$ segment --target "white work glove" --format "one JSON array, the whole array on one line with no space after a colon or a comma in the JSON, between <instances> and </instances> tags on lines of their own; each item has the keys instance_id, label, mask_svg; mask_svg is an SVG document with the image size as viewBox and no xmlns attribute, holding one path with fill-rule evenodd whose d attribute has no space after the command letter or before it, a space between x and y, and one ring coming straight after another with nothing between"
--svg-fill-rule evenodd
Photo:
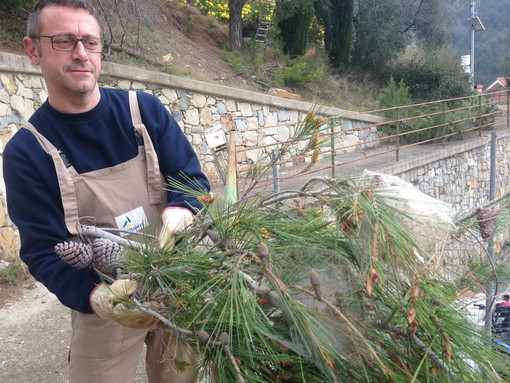
<instances>
[{"instance_id":1,"label":"white work glove","mask_svg":"<svg viewBox=\"0 0 510 383\"><path fill-rule=\"evenodd\" d=\"M190 210L184 208L174 207L169 207L164 210L161 216L162 222L162 228L159 235L159 248L167 251L171 251L175 244L175 237L189 226L191 225L194 215Z\"/></svg>"},{"instance_id":2,"label":"white work glove","mask_svg":"<svg viewBox=\"0 0 510 383\"><path fill-rule=\"evenodd\" d=\"M115 321L120 324L132 328L137 328L141 329L154 327L159 321L157 318L135 306L130 297L136 292L137 284L135 280L131 279L122 279L116 281L111 285L102 283L95 288L90 295L90 303L94 313L102 319ZM155 309L159 306L153 302L144 302L144 306L151 309Z\"/></svg>"}]
</instances>

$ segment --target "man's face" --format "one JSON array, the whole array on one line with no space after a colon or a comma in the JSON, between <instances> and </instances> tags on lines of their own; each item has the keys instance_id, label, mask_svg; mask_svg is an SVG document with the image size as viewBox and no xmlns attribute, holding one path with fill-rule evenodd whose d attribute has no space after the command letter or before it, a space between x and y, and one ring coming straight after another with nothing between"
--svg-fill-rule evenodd
<instances>
[{"instance_id":1,"label":"man's face","mask_svg":"<svg viewBox=\"0 0 510 383\"><path fill-rule=\"evenodd\" d=\"M57 51L52 48L51 39L46 37L35 39L24 38L25 49L33 64L40 66L48 88L51 99L54 94L58 98L66 95L71 96L79 94L90 94L96 89L101 67L101 53L87 53L82 43L78 42L75 48L72 52ZM87 10L60 6L49 6L42 9L40 35L72 35L78 37L100 37L100 28L94 17Z\"/></svg>"}]
</instances>

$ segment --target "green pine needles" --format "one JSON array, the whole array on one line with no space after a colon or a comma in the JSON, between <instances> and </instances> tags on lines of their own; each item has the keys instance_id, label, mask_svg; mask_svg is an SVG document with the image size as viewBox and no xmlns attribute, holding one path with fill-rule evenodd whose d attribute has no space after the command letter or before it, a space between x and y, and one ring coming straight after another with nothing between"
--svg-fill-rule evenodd
<instances>
[{"instance_id":1,"label":"green pine needles","mask_svg":"<svg viewBox=\"0 0 510 383\"><path fill-rule=\"evenodd\" d=\"M194 193L205 202L207 210L199 213L194 226L179 236L176 247L169 253L150 247L141 250L129 249L121 271L135 277L141 287L134 304L149 300L160 302L160 308L153 312L182 339L193 346L200 359L200 373L204 382L280 383L371 382L501 382L509 358L470 320L461 306L459 292L466 284L468 274L460 272L461 262L453 262L445 253L458 229L437 217L420 218L402 194L393 195L378 188L378 175L372 181L317 179L310 181L305 189L243 199L231 205L187 188L183 193ZM426 205L430 211L440 210L440 206Z\"/></svg>"}]
</instances>

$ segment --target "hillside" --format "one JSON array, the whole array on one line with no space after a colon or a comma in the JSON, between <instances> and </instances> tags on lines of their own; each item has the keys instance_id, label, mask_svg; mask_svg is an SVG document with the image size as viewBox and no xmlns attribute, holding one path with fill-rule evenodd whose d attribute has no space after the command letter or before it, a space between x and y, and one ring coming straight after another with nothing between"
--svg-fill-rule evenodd
<instances>
[{"instance_id":1,"label":"hillside","mask_svg":"<svg viewBox=\"0 0 510 383\"><path fill-rule=\"evenodd\" d=\"M184 77L261 92L265 92L271 87L285 87L280 84L272 84L267 79L270 73L281 66L284 59L282 55L246 40L246 50L240 53L231 52L226 49L228 41L228 26L200 13L196 8L168 0L147 0L143 2L133 2L138 8L112 8L102 11L102 22L106 40L122 47L145 58L137 58L127 53L111 50L105 56L105 60L164 72ZM325 77L322 83L308 85L299 89L287 89L299 93L303 100L319 104L324 104L347 109L367 110L376 109L373 85L370 81L347 75L339 76L329 73ZM26 12L13 13L0 4L0 51L5 51L24 54L21 40L24 34ZM310 52L320 57L321 52Z\"/></svg>"},{"instance_id":2,"label":"hillside","mask_svg":"<svg viewBox=\"0 0 510 383\"><path fill-rule=\"evenodd\" d=\"M123 27L117 20L113 20L115 29L126 28L126 33L124 46L145 56L150 60L166 60L164 68L153 65L145 60L136 59L128 55L113 51L106 54L105 60L127 64L141 65L150 69L159 70L207 81L220 81L224 78L232 78L235 74L227 64L220 58L221 44L226 42L228 30L224 26L218 25L214 31L202 22L198 13L194 16L196 21L192 27L185 24L192 20L191 10L185 11L157 0L147 0L143 6L140 23L145 23L138 37L136 30L131 31L129 26L137 26L138 20L132 15L126 14ZM23 32L4 26L0 38L0 50L16 53L24 54L22 43ZM13 14L8 15L4 15L11 18L11 22L19 24L25 20L15 20ZM115 34L115 38L118 42L122 37L120 32ZM104 21L103 27L105 31L109 29ZM243 84L246 80L232 82ZM16 18L23 18L20 14ZM19 40L15 40L16 33Z\"/></svg>"}]
</instances>

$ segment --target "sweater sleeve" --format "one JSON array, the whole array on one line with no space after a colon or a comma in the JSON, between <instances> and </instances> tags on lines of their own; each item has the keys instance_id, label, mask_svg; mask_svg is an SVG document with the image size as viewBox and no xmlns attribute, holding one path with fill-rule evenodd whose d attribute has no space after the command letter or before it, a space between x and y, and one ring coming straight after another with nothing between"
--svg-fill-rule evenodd
<instances>
[{"instance_id":1,"label":"sweater sleeve","mask_svg":"<svg viewBox=\"0 0 510 383\"><path fill-rule=\"evenodd\" d=\"M42 149L32 134L25 129L21 129L6 146L3 157L3 168L7 197L7 204L9 215L19 231L21 240L20 257L27 265L31 274L51 291L66 307L85 313L92 313L89 301L89 294L100 281L96 274L89 269L74 269L56 255L53 247L58 243L67 241L69 237L65 222L58 184L54 167L50 158Z\"/></svg>"},{"instance_id":2,"label":"sweater sleeve","mask_svg":"<svg viewBox=\"0 0 510 383\"><path fill-rule=\"evenodd\" d=\"M149 132L159 159L160 170L165 180L172 179L177 181L186 187L199 191L209 192L210 188L210 183L202 171L199 160L192 146L174 118L156 98L144 93L138 93L139 101L143 121ZM168 207L182 207L191 209L194 213L202 208L202 204L195 198L177 190L168 190Z\"/></svg>"}]
</instances>

